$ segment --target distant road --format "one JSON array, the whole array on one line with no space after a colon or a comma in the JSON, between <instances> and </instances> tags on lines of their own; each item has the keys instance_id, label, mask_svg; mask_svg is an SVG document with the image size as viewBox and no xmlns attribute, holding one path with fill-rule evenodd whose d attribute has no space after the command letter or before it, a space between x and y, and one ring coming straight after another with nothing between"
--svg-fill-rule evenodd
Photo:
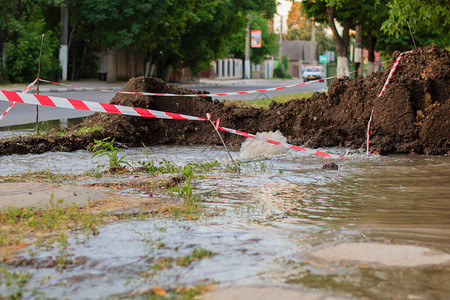
<instances>
[{"instance_id":1,"label":"distant road","mask_svg":"<svg viewBox=\"0 0 450 300\"><path fill-rule=\"evenodd\" d=\"M288 81L284 82L280 81L273 82L267 81L261 83L237 84L233 85L227 84L224 80L223 84L211 85L206 86L201 84L195 87L195 84L179 85L194 90L204 90L208 91L212 94L217 93L225 93L263 89L291 85L295 81ZM233 96L217 97L213 97L214 99L227 100L253 100L261 98L269 98L278 95L302 93L318 91L323 91L326 87L325 83L322 82L318 83L311 83L297 87L270 92ZM0 123L0 127L24 124L34 123L36 118L36 107L31 105L17 103L13 108ZM56 92L47 92L43 91L39 94L45 95L107 103L113 98L114 94L105 92L85 91L65 91ZM39 121L67 119L83 117L93 114L92 112L72 110L67 109L39 106ZM4 112L10 104L9 102L0 101L0 114Z\"/></svg>"},{"instance_id":2,"label":"distant road","mask_svg":"<svg viewBox=\"0 0 450 300\"><path fill-rule=\"evenodd\" d=\"M226 96L216 97L213 99L228 100L253 100L261 98L269 98L280 95L284 95L302 93L320 91L324 91L326 88L326 84L323 82L312 82L307 84L292 88L284 89L271 92L267 92L251 94L232 96ZM207 86L203 86L195 87L195 85L191 85L186 88L194 90L207 90L212 94L225 92L224 93L255 90L270 88L273 88L282 86L295 84L293 81L282 83L270 83L270 80L265 83L257 84L233 85Z\"/></svg>"}]
</instances>

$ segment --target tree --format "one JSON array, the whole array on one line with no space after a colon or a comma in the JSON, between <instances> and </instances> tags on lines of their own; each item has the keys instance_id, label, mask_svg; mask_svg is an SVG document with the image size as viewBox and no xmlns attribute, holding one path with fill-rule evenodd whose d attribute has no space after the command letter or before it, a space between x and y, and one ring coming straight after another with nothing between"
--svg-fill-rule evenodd
<instances>
[{"instance_id":1,"label":"tree","mask_svg":"<svg viewBox=\"0 0 450 300\"><path fill-rule=\"evenodd\" d=\"M337 74L349 76L348 61L348 52L350 39L349 30L353 25L354 18L358 15L359 5L359 1L347 0L304 0L302 3L302 10L310 17L314 17L317 22L328 25L332 30L334 42L336 46L337 56ZM336 21L340 22L343 28L342 35L337 31Z\"/></svg>"},{"instance_id":2,"label":"tree","mask_svg":"<svg viewBox=\"0 0 450 300\"><path fill-rule=\"evenodd\" d=\"M161 35L162 40L156 44L152 55L159 65L165 68L172 66L176 68L189 67L194 75L208 67L211 61L218 58L222 58L231 53L229 45L241 34L243 42L245 35L245 31L249 13L253 18L254 26L265 26L261 16L272 17L276 8L274 0L250 0L244 1L234 0L230 1L218 0L200 0L194 2L190 1L180 8L180 15L188 14L187 18L179 17L175 21L183 19L183 23L178 23L179 27L176 39L171 41L172 45L168 52L166 39L171 35ZM274 43L269 41L274 39L273 35L269 36L268 29L263 34L263 48L253 52L253 58L261 57L273 51ZM186 12L185 6L189 3L193 6ZM165 74L164 70L158 67L160 76ZM177 9L173 6L171 13ZM159 28L164 33L165 28Z\"/></svg>"},{"instance_id":3,"label":"tree","mask_svg":"<svg viewBox=\"0 0 450 300\"><path fill-rule=\"evenodd\" d=\"M247 15L251 12L258 12L267 17L272 17L276 10L276 0L97 0L67 0L69 7L69 69L72 80L96 75L97 67L97 53L111 48L136 50L147 54L147 60L156 66L158 76L165 79L170 69L174 70L188 66L194 75L209 65L210 61L228 54L229 45L236 33L240 32L247 25ZM11 47L9 67L15 62L17 74L29 73L26 68L34 69L34 65L30 63L29 48L27 38L32 38L28 31L39 37L46 31L46 42L51 44L44 49L55 58L59 57L50 47L59 35L60 29L59 7L62 0L1 0L2 8L0 12L0 42L14 43L15 47ZM270 41L262 51L272 52ZM32 54L34 60L37 56L33 47ZM53 61L49 62L45 66L54 66ZM23 43L18 43L19 39L23 39ZM24 75L24 79L29 77L32 75ZM13 55L21 56L12 59ZM260 55L256 51L254 57ZM19 80L18 74L14 80ZM258 20L258 27L262 24ZM265 37L270 40L269 35Z\"/></svg>"},{"instance_id":4,"label":"tree","mask_svg":"<svg viewBox=\"0 0 450 300\"><path fill-rule=\"evenodd\" d=\"M52 2L46 1L21 1L2 1L2 9L0 13L1 22L0 29L0 44L6 48L1 50L6 50L6 67L4 71L6 79L12 82L28 82L34 80L37 76L41 38L42 34L45 34L44 44L42 57L41 70L42 77L54 79L58 78L59 70L58 54L59 46L58 38L50 24L53 20L45 18L45 11L50 9L59 3L56 1Z\"/></svg>"},{"instance_id":5,"label":"tree","mask_svg":"<svg viewBox=\"0 0 450 300\"><path fill-rule=\"evenodd\" d=\"M286 22L287 24L287 34L283 37L287 40L309 40L311 37L311 21L301 10L301 2L293 2L290 10L288 14L288 18Z\"/></svg>"},{"instance_id":6,"label":"tree","mask_svg":"<svg viewBox=\"0 0 450 300\"><path fill-rule=\"evenodd\" d=\"M86 64L89 52L99 52L109 47L137 49L146 53L147 61L155 66L157 76L167 80L170 69L175 70L188 66L194 75L209 66L211 60L226 55L226 49L234 34L246 26L247 12L258 11L268 16L272 16L275 11L275 0L180 0L176 1L168 0L71 0L70 4L71 14L71 39L69 43L72 48L72 71L77 66L74 77L78 77Z\"/></svg>"},{"instance_id":7,"label":"tree","mask_svg":"<svg viewBox=\"0 0 450 300\"><path fill-rule=\"evenodd\" d=\"M383 22L381 29L390 35L393 35L397 38L408 35L410 30L415 33L422 33L427 32L429 36L432 36L436 43L442 47L450 47L450 6L448 0L424 0L420 1L410 0L393 0L388 2L389 12L389 18Z\"/></svg>"},{"instance_id":8,"label":"tree","mask_svg":"<svg viewBox=\"0 0 450 300\"><path fill-rule=\"evenodd\" d=\"M113 47L119 49L132 47L136 43L136 39L141 35L148 34L154 34L154 32L144 33L145 24L149 22L158 22L161 18L157 6L165 5L167 1L149 0L72 0L68 2L70 12L69 16L70 20L69 37L69 48L71 67L71 76L72 80L77 79L84 74L92 77L92 73L96 73L96 57L95 53L101 52Z\"/></svg>"},{"instance_id":9,"label":"tree","mask_svg":"<svg viewBox=\"0 0 450 300\"><path fill-rule=\"evenodd\" d=\"M278 42L278 35L273 32L269 32L269 22L267 18L262 13L256 12L252 12L250 15L250 22L252 30L261 30L262 34L262 39L261 48L251 48L251 52L250 55L252 63L259 64L268 56L271 56L278 52L279 47ZM245 56L245 37L247 33L246 27L242 27L232 38L232 41L225 54L232 53L235 57L244 58Z\"/></svg>"},{"instance_id":10,"label":"tree","mask_svg":"<svg viewBox=\"0 0 450 300\"><path fill-rule=\"evenodd\" d=\"M361 5L360 12L355 21L356 25L363 28L362 36L364 45L368 51L368 63L367 74L372 73L374 69L375 59L375 53L377 42L383 35L380 29L382 23L387 17L388 12L387 5L387 0L367 0Z\"/></svg>"},{"instance_id":11,"label":"tree","mask_svg":"<svg viewBox=\"0 0 450 300\"><path fill-rule=\"evenodd\" d=\"M288 29L286 34L284 37L285 40L311 40L311 27L312 23L310 19L301 11L301 2L294 2L288 15L287 23ZM324 54L328 50L332 50L332 51L336 49L332 39L327 36L325 32L326 26L322 24L315 25L316 29L317 53L320 54Z\"/></svg>"}]
</instances>

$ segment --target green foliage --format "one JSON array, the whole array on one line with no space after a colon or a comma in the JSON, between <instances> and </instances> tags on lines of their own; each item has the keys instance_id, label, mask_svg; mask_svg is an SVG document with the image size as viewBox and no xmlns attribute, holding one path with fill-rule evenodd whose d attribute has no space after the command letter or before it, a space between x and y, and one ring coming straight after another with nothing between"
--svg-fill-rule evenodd
<instances>
[{"instance_id":1,"label":"green foliage","mask_svg":"<svg viewBox=\"0 0 450 300\"><path fill-rule=\"evenodd\" d=\"M191 255L190 255L179 257L175 260L175 264L179 266L187 266L191 264L194 261L212 257L214 253L210 251L203 248L197 248L195 249L194 249Z\"/></svg>"},{"instance_id":2,"label":"green foliage","mask_svg":"<svg viewBox=\"0 0 450 300\"><path fill-rule=\"evenodd\" d=\"M7 74L6 69L4 68L2 63L0 63L0 83L7 83L9 82Z\"/></svg>"},{"instance_id":3,"label":"green foliage","mask_svg":"<svg viewBox=\"0 0 450 300\"><path fill-rule=\"evenodd\" d=\"M287 57L283 55L282 60L282 64L278 64L274 71L274 77L279 78L286 78L290 79L293 77L287 73L287 71L289 68L289 61Z\"/></svg>"},{"instance_id":4,"label":"green foliage","mask_svg":"<svg viewBox=\"0 0 450 300\"><path fill-rule=\"evenodd\" d=\"M283 95L276 96L269 98L262 98L254 100L238 100L228 101L230 100L225 101L225 105L232 105L241 107L248 106L260 108L269 108L270 102L274 101L278 103L282 103L287 102L291 100L296 99L310 98L313 94L314 93L301 93L297 94Z\"/></svg>"},{"instance_id":5,"label":"green foliage","mask_svg":"<svg viewBox=\"0 0 450 300\"><path fill-rule=\"evenodd\" d=\"M80 129L74 133L78 135L82 134L85 134L91 132L99 131L103 133L104 132L104 128L103 127L100 123L96 123L95 125L91 126L85 126Z\"/></svg>"},{"instance_id":6,"label":"green foliage","mask_svg":"<svg viewBox=\"0 0 450 300\"><path fill-rule=\"evenodd\" d=\"M261 30L262 34L262 39L261 48L251 48L250 51L251 63L260 64L267 56L271 56L277 53L279 48L278 41L278 35L273 32L269 32L269 21L263 13L259 12L253 12L249 14L251 30ZM245 39L247 32L247 28L244 22L243 26L232 35L230 44L225 48L229 51L224 54L232 53L236 57L245 58Z\"/></svg>"},{"instance_id":7,"label":"green foliage","mask_svg":"<svg viewBox=\"0 0 450 300\"><path fill-rule=\"evenodd\" d=\"M16 39L8 41L6 47L7 58L6 62L7 68L6 72L8 77L11 82L29 82L33 80L37 77L38 71L39 57L42 35L45 34L41 63L41 77L53 79L58 78L59 74L59 62L58 58L59 46L59 40L55 33L51 31L45 31L44 26L44 20L40 19L31 20L27 22L20 20L16 25L14 32Z\"/></svg>"},{"instance_id":8,"label":"green foliage","mask_svg":"<svg viewBox=\"0 0 450 300\"><path fill-rule=\"evenodd\" d=\"M120 171L124 170L127 165L130 166L129 162L125 161L125 156L119 156L119 153L124 150L115 146L114 145L115 138L112 139L111 142L107 141L111 138L106 138L102 140L94 140L94 144L92 147L92 151L94 151L92 158L96 156L107 156L109 159L109 164L110 166L109 171Z\"/></svg>"},{"instance_id":9,"label":"green foliage","mask_svg":"<svg viewBox=\"0 0 450 300\"><path fill-rule=\"evenodd\" d=\"M288 20L287 19L288 28L287 32L284 36L284 40L304 40L308 41L311 40L311 28L312 22L301 9L301 2L294 2L289 13ZM326 50L332 51L336 50L332 37L327 36L325 33L326 26L323 24L316 24L315 33L315 39L317 43L317 52L320 54L324 54Z\"/></svg>"},{"instance_id":10,"label":"green foliage","mask_svg":"<svg viewBox=\"0 0 450 300\"><path fill-rule=\"evenodd\" d=\"M8 207L7 209L0 211L0 224L11 225L15 227L22 226L39 230L52 230L54 231L58 229L81 229L89 233L95 233L98 231L97 226L101 223L101 219L96 215L88 213L78 206L64 206L61 199L55 200L53 193L50 199L50 207L46 209L29 207L25 208Z\"/></svg>"},{"instance_id":11,"label":"green foliage","mask_svg":"<svg viewBox=\"0 0 450 300\"><path fill-rule=\"evenodd\" d=\"M449 30L450 20L450 6L448 1L444 0L433 1L429 0L422 1L408 0L394 0L388 2L389 12L389 18L384 21L381 27L383 31L398 38L402 36L409 36L409 26L414 34L428 34L428 36L434 38L434 42L443 47L450 46L450 34Z\"/></svg>"}]
</instances>

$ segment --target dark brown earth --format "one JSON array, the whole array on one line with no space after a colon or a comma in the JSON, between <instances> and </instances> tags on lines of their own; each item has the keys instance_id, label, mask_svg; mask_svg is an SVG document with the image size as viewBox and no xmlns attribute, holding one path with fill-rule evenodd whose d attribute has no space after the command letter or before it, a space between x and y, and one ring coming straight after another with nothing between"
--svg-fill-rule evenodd
<instances>
[{"instance_id":1,"label":"dark brown earth","mask_svg":"<svg viewBox=\"0 0 450 300\"><path fill-rule=\"evenodd\" d=\"M403 56L383 96L378 96L388 76L390 68L363 78L352 80L348 78L339 79L330 84L328 93L315 93L310 99L294 99L285 103L271 103L269 109L248 108L229 106L208 97L153 97L138 95L117 94L110 103L203 117L209 112L214 120L220 117L222 126L252 133L279 130L287 137L290 143L312 148L334 146L348 147L356 149L365 147L367 123L372 109L374 113L371 129L371 139L370 143L372 152L383 154L406 153L438 155L450 155L450 101L449 97L450 55L448 51L432 44L425 49L418 48ZM42 153L46 151L70 151L87 148L96 139L107 137L115 137L116 141L131 146L171 144L188 145L201 144L208 145L221 143L211 123L202 121L166 120L96 113L81 124L68 129L69 134L65 136L41 136L21 137L0 141L0 155L34 153ZM129 80L123 91L154 92L181 94L208 93L205 91L194 91L167 84L159 79L146 77L137 77ZM92 126L98 123L104 127L104 132L97 131L84 134L73 134L85 125ZM228 145L237 145L244 141L242 137L222 132L223 137ZM394 52L392 62L397 58L400 52Z\"/></svg>"}]
</instances>

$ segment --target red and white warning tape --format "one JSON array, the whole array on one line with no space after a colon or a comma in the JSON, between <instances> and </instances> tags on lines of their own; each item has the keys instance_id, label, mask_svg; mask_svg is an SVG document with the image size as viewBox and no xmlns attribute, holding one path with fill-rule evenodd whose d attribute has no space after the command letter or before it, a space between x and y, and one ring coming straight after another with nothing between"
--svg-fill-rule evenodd
<instances>
[{"instance_id":1,"label":"red and white warning tape","mask_svg":"<svg viewBox=\"0 0 450 300\"><path fill-rule=\"evenodd\" d=\"M220 130L249 138L261 140L261 141L291 149L299 151L304 151L307 153L323 157L335 159L348 159L348 157L341 156L319 151L314 149L310 149L278 141L272 140L267 139L262 137L245 132L237 130L219 126L220 118L216 120L215 128ZM209 113L206 117L210 118Z\"/></svg>"},{"instance_id":2,"label":"red and white warning tape","mask_svg":"<svg viewBox=\"0 0 450 300\"><path fill-rule=\"evenodd\" d=\"M147 109L124 106L87 101L64 98L41 95L29 94L3 90L0 90L0 100L7 101L38 105L90 111L128 115L164 119L178 119L185 120L206 121L210 121L210 114L207 115L207 119L198 117L174 113L165 112ZM216 121L216 128L220 130L250 138L258 139L266 142L299 151L304 151L308 153L328 158L342 159L346 159L346 157L330 154L316 150L293 145L281 142L270 140L251 134L245 132L218 126L220 118Z\"/></svg>"},{"instance_id":3,"label":"red and white warning tape","mask_svg":"<svg viewBox=\"0 0 450 300\"><path fill-rule=\"evenodd\" d=\"M413 51L411 50L409 51L408 51L400 53L400 54L395 61L392 67L385 83L379 95L380 98L383 94L384 94L385 90L389 83L400 61L400 60L404 54L410 53Z\"/></svg>"},{"instance_id":4,"label":"red and white warning tape","mask_svg":"<svg viewBox=\"0 0 450 300\"><path fill-rule=\"evenodd\" d=\"M241 131L236 130L224 127L222 127L218 126L217 129L234 134L243 136L249 138L257 139L268 143L281 146L287 148L299 151L304 151L307 153L320 156L322 157L336 159L348 159L348 157L331 154L324 152L319 151L314 149L310 149L286 143L273 140L266 139L262 137Z\"/></svg>"},{"instance_id":5,"label":"red and white warning tape","mask_svg":"<svg viewBox=\"0 0 450 300\"><path fill-rule=\"evenodd\" d=\"M1 116L0 114L0 122L8 112L15 106L16 102L13 102L6 110ZM33 82L28 85L23 91L23 93L27 93L34 85L39 79L40 78L36 78Z\"/></svg>"},{"instance_id":6,"label":"red and white warning tape","mask_svg":"<svg viewBox=\"0 0 450 300\"><path fill-rule=\"evenodd\" d=\"M156 118L165 119L176 119L189 120L206 121L206 119L202 118L179 114L139 108L95 102L56 97L50 96L30 94L14 92L12 91L0 90L0 100L24 103L29 104L47 106L89 111L98 112L102 112L135 116Z\"/></svg>"},{"instance_id":7,"label":"red and white warning tape","mask_svg":"<svg viewBox=\"0 0 450 300\"><path fill-rule=\"evenodd\" d=\"M330 79L337 76L321 79L315 81L303 82L291 85L279 87L263 89L246 91L242 91L227 93L205 94L178 94L162 93L140 92L134 92L118 91L89 88L77 86L69 85L61 83L40 79L40 81L54 84L58 85L69 86L74 88L88 90L104 92L108 92L120 94L142 95L149 96L161 96L184 97L201 97L224 96L231 96L249 94L274 91L284 89L295 87L308 84L315 82L325 81L326 79Z\"/></svg>"},{"instance_id":8,"label":"red and white warning tape","mask_svg":"<svg viewBox=\"0 0 450 300\"><path fill-rule=\"evenodd\" d=\"M403 55L412 52L412 50L404 52L402 52L396 59L391 69L384 85L379 95L379 98L383 95L396 69ZM370 154L369 146L370 138L370 128L373 117L373 113L374 113L373 109L372 109L368 123L367 127L366 140L366 155Z\"/></svg>"}]
</instances>

